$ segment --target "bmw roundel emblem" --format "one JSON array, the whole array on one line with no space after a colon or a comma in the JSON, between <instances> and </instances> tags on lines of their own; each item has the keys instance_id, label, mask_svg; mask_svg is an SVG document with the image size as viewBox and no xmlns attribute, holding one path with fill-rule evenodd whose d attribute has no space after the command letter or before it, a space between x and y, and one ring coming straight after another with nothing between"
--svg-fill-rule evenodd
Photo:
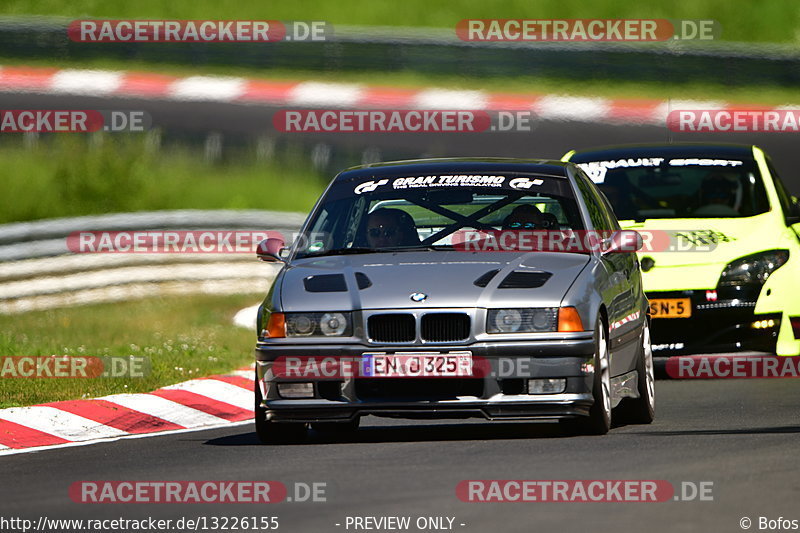
<instances>
[{"instance_id":1,"label":"bmw roundel emblem","mask_svg":"<svg viewBox=\"0 0 800 533\"><path fill-rule=\"evenodd\" d=\"M410 294L410 299L415 302L422 302L428 298L427 294L418 292L417 292Z\"/></svg>"}]
</instances>

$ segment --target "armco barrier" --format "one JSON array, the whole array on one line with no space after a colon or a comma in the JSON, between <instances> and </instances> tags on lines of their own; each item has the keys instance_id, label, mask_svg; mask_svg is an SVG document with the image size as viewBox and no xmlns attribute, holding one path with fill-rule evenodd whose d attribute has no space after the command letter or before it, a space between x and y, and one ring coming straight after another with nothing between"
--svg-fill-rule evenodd
<instances>
[{"instance_id":1,"label":"armco barrier","mask_svg":"<svg viewBox=\"0 0 800 533\"><path fill-rule=\"evenodd\" d=\"M0 225L0 313L11 313L170 294L207 293L225 294L244 293L265 294L278 267L259 262L253 254L219 253L205 254L73 254L68 251L66 236L73 232L95 230L113 231L198 229L280 231L288 237L300 228L305 214L251 210L245 211L221 210L217 211L182 210L174 211L131 213L56 219Z\"/></svg>"},{"instance_id":2,"label":"armco barrier","mask_svg":"<svg viewBox=\"0 0 800 533\"><path fill-rule=\"evenodd\" d=\"M150 212L128 213L53 219L0 225L0 262L52 256L69 253L66 238L70 233L82 231L115 231L171 229L253 229L279 231L289 233L298 230L305 218L305 214L255 210L175 210Z\"/></svg>"}]
</instances>

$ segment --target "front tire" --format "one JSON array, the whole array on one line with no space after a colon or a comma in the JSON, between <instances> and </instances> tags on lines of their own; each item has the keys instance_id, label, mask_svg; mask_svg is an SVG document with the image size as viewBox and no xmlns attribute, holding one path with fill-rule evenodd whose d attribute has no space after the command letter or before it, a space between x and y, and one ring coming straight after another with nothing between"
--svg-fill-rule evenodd
<instances>
[{"instance_id":1,"label":"front tire","mask_svg":"<svg viewBox=\"0 0 800 533\"><path fill-rule=\"evenodd\" d=\"M631 424L649 424L654 420L655 410L655 373L650 339L649 324L645 322L642 335L642 343L637 361L637 375L639 398L626 398L620 406L624 421Z\"/></svg>"},{"instance_id":2,"label":"front tire","mask_svg":"<svg viewBox=\"0 0 800 533\"><path fill-rule=\"evenodd\" d=\"M569 434L605 435L611 427L611 403L610 380L610 369L606 328L602 319L598 318L595 330L595 339L596 345L594 359L593 395L594 403L590 409L589 416L562 420L561 425Z\"/></svg>"}]
</instances>

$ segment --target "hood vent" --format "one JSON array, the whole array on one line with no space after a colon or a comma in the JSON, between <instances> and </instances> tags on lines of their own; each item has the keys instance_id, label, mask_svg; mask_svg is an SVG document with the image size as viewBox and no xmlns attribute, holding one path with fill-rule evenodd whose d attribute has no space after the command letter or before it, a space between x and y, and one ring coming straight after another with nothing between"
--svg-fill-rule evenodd
<instances>
[{"instance_id":1,"label":"hood vent","mask_svg":"<svg viewBox=\"0 0 800 533\"><path fill-rule=\"evenodd\" d=\"M499 289L515 289L538 288L544 285L548 279L552 276L552 273L539 271L527 272L529 271L512 271L499 285Z\"/></svg>"},{"instance_id":2,"label":"hood vent","mask_svg":"<svg viewBox=\"0 0 800 533\"><path fill-rule=\"evenodd\" d=\"M325 275L317 275L305 277L303 281L306 291L315 293L330 292L347 292L347 287L345 279L342 274L327 274Z\"/></svg>"},{"instance_id":3,"label":"hood vent","mask_svg":"<svg viewBox=\"0 0 800 533\"><path fill-rule=\"evenodd\" d=\"M473 282L475 286L485 288L488 284L499 271L499 269L494 269L496 270L491 270L482 275Z\"/></svg>"},{"instance_id":4,"label":"hood vent","mask_svg":"<svg viewBox=\"0 0 800 533\"><path fill-rule=\"evenodd\" d=\"M359 290L363 290L372 286L372 282L367 275L361 272L355 272L355 276L357 284Z\"/></svg>"}]
</instances>

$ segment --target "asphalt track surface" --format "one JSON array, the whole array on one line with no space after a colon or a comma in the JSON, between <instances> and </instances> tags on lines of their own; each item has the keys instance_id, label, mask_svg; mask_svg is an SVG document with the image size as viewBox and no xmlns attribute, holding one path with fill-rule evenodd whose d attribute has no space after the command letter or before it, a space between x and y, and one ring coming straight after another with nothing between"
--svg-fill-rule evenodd
<instances>
[{"instance_id":1,"label":"asphalt track surface","mask_svg":"<svg viewBox=\"0 0 800 533\"><path fill-rule=\"evenodd\" d=\"M657 419L651 426L619 426L603 437L562 437L556 424L392 420L369 417L354 437L336 440L311 432L304 444L266 446L259 444L251 425L43 451L0 458L2 516L64 518L179 518L183 516L278 516L281 532L354 531L345 528L346 516L412 516L455 516L454 531L475 532L502 531L699 531L741 531L739 520L748 516L757 531L759 517L800 519L800 462L798 458L798 381L789 379L657 381ZM227 504L77 504L68 497L69 484L81 480L278 480L293 490L294 483L326 482L326 502L285 502L266 505ZM466 503L456 498L456 483L469 479L525 479L530 480L593 479L639 479L668 480L680 495L683 482L713 482L712 501L671 501L656 503Z\"/></svg>"},{"instance_id":2,"label":"asphalt track surface","mask_svg":"<svg viewBox=\"0 0 800 533\"><path fill-rule=\"evenodd\" d=\"M325 133L292 134L278 133L273 126L272 117L278 107L208 102L164 101L76 96L3 93L0 97L0 109L100 109L143 110L149 113L155 127L159 127L169 134L201 136L214 131L233 143L250 142L260 136L312 145L320 142L353 154L368 148L376 149L387 158L406 157L411 158L424 157L479 156L559 159L566 151L610 144L677 141L757 144L767 151L791 192L796 195L800 194L800 174L795 169L800 161L797 151L798 133L672 133L665 127L646 125L617 125L594 122L564 121L536 121L528 132L442 133ZM360 164L357 158L345 162L343 166Z\"/></svg>"},{"instance_id":3,"label":"asphalt track surface","mask_svg":"<svg viewBox=\"0 0 800 533\"><path fill-rule=\"evenodd\" d=\"M790 379L657 381L657 419L652 425L618 427L604 437L562 437L555 424L492 423L481 421L409 421L368 418L353 439L335 441L312 432L304 445L260 446L250 425L105 443L0 457L0 517L102 518L278 516L281 532L357 531L345 526L347 516L411 516L413 521L420 516L454 516L454 531L596 532L617 531L741 531L740 518L750 517L753 531L759 530L759 517L800 519L799 381ZM585 122L540 122L531 133L424 135L313 135L299 136L306 142L328 142L336 146L355 148L373 146L417 156L502 156L559 158L567 149L627 142L666 141L671 137L665 128L650 126L617 126ZM327 502L286 502L269 505L133 504L94 505L73 503L67 492L71 483L82 480L277 480L291 489L295 483L325 482ZM713 501L672 501L661 503L465 503L456 498L456 483L465 479L592 480L656 479L669 481L679 493L682 482L713 482ZM274 108L208 103L155 102L63 96L0 94L0 108L77 109L145 109L164 130L194 133L215 131L234 136L276 135L270 122ZM671 136L675 140L757 143L769 152L793 193L800 193L800 174L793 171L798 159L795 134Z\"/></svg>"}]
</instances>

